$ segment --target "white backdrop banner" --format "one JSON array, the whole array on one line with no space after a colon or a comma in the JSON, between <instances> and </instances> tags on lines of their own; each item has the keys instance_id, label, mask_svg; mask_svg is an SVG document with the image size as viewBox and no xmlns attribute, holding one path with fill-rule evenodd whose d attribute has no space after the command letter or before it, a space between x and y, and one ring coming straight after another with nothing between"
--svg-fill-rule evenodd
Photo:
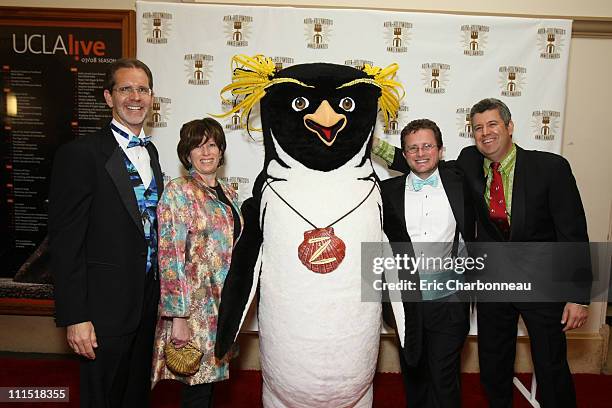
<instances>
[{"instance_id":1,"label":"white backdrop banner","mask_svg":"<svg viewBox=\"0 0 612 408\"><path fill-rule=\"evenodd\" d=\"M382 138L399 146L399 132L411 120L424 117L434 120L442 130L447 159L454 159L463 147L474 143L468 119L470 106L482 98L493 97L503 100L510 108L515 126L514 139L523 148L560 152L562 144L567 72L571 32L571 20L538 19L361 10L137 2L137 35L138 57L153 70L155 97L152 113L147 122L148 130L160 152L161 164L168 180L181 174L181 166L176 154L180 126L187 121L228 111L232 107L221 104L220 89L231 81L230 58L237 54L255 55L262 54L273 58L279 67L310 62L326 62L359 66L367 63L383 67L395 62L399 64L398 78L406 90L396 122L385 132L381 117L376 133ZM263 147L260 133L251 132L251 137L232 116L220 120L225 129L228 144L223 174L238 190L242 200L251 195L251 186L263 165ZM382 180L390 175L382 166L375 166Z\"/></svg>"}]
</instances>

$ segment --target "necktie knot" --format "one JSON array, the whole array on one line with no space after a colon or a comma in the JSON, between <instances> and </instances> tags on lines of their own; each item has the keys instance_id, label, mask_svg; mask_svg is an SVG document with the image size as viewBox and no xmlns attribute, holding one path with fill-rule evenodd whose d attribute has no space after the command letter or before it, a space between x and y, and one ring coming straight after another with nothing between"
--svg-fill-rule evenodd
<instances>
[{"instance_id":1,"label":"necktie knot","mask_svg":"<svg viewBox=\"0 0 612 408\"><path fill-rule=\"evenodd\" d=\"M499 172L500 164L499 162L492 162L490 166L492 170L492 174L490 187L489 206L490 211L489 216L492 221L498 227L505 239L508 239L510 227L509 223L508 214L506 210L506 204L503 181L501 173Z\"/></svg>"},{"instance_id":2,"label":"necktie knot","mask_svg":"<svg viewBox=\"0 0 612 408\"><path fill-rule=\"evenodd\" d=\"M438 177L437 175L433 175L424 180L423 180L417 177L412 178L412 183L414 191L418 192L419 191L426 185L430 185L432 187L437 187L438 183Z\"/></svg>"}]
</instances>

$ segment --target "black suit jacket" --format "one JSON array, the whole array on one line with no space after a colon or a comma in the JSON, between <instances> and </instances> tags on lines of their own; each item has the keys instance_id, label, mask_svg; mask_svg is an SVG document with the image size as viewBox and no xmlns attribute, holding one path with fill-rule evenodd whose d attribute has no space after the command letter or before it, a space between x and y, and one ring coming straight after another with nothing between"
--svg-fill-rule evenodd
<instances>
[{"instance_id":1,"label":"black suit jacket","mask_svg":"<svg viewBox=\"0 0 612 408\"><path fill-rule=\"evenodd\" d=\"M467 183L465 183L462 171L452 162L441 161L438 168L442 183L460 233L465 241L473 241L475 232L475 218ZM411 242L407 231L405 215L405 189L407 174L382 181L381 185L383 204L383 228L395 253L403 251L400 247L392 243ZM422 350L422 315L415 302L404 302L405 325L404 354L406 362L410 365L416 365ZM413 255L411 247L407 248L409 255Z\"/></svg>"},{"instance_id":2,"label":"black suit jacket","mask_svg":"<svg viewBox=\"0 0 612 408\"><path fill-rule=\"evenodd\" d=\"M576 183L569 164L566 159L553 153L538 151L527 151L517 146L511 211L511 220L509 241L520 242L588 242L588 238L585 213ZM470 187L478 216L477 240L482 241L505 241L498 228L490 220L484 195L486 180L483 168L484 157L478 151L475 146L469 146L462 150L457 160L458 165L463 169Z\"/></svg>"},{"instance_id":3,"label":"black suit jacket","mask_svg":"<svg viewBox=\"0 0 612 408\"><path fill-rule=\"evenodd\" d=\"M553 153L538 151L528 151L517 146L511 210L510 242L588 242L588 238L585 213L577 186L569 164L565 158ZM463 172L471 194L477 220L476 241L483 242L501 242L506 241L499 229L489 218L489 211L484 195L486 180L483 168L484 157L475 146L468 146L462 150L456 162L458 166ZM590 283L592 279L588 247L577 248L576 258L585 259L575 264L583 263L584 267L570 272L567 278L577 283L576 299L566 299L579 303L589 303ZM404 172L408 170L400 149L396 148L392 169Z\"/></svg>"},{"instance_id":4,"label":"black suit jacket","mask_svg":"<svg viewBox=\"0 0 612 408\"><path fill-rule=\"evenodd\" d=\"M553 153L538 151L527 151L517 146L512 201L511 227L509 240L515 242L588 242L585 213L576 183L569 164L566 159ZM468 183L478 219L476 240L487 242L505 241L500 231L489 219L488 208L484 195L486 180L483 168L484 158L475 146L468 146L462 150L456 162L457 166L462 170ZM409 171L400 149L396 148L393 162L389 168L403 172Z\"/></svg>"},{"instance_id":5,"label":"black suit jacket","mask_svg":"<svg viewBox=\"0 0 612 408\"><path fill-rule=\"evenodd\" d=\"M51 180L49 206L49 230L52 266L55 282L56 323L59 327L86 321L92 321L97 335L123 335L136 330L142 313L147 253L147 245L138 205L125 165L123 152L108 126L97 133L80 138L61 147L55 156ZM163 192L163 180L157 152L152 143L147 148L159 195Z\"/></svg>"},{"instance_id":6,"label":"black suit jacket","mask_svg":"<svg viewBox=\"0 0 612 408\"><path fill-rule=\"evenodd\" d=\"M540 273L541 276L554 276L554 280L564 281L570 283L566 301L585 304L589 304L592 275L585 213L577 186L569 164L566 159L553 153L538 151L527 151L517 146L512 199L509 242L568 242L585 243L585 245L575 245L568 249L572 254L560 254L559 251L565 252L565 247L554 248L554 263ZM505 240L501 232L488 216L489 210L484 197L486 180L483 168L484 158L474 145L463 149L456 161L464 171L472 192L478 218L477 231L477 242L501 242ZM552 294L551 300L562 296ZM565 256L569 262L564 263Z\"/></svg>"}]
</instances>

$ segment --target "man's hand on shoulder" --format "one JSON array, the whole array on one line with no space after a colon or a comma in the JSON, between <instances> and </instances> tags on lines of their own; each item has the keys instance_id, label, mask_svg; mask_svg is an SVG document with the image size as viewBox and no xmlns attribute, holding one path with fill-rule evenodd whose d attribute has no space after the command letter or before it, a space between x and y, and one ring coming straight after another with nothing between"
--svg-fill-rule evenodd
<instances>
[{"instance_id":1,"label":"man's hand on shoulder","mask_svg":"<svg viewBox=\"0 0 612 408\"><path fill-rule=\"evenodd\" d=\"M67 342L74 352L80 355L93 360L96 356L95 355L94 349L98 347L94 326L91 321L87 321L67 326Z\"/></svg>"},{"instance_id":2,"label":"man's hand on shoulder","mask_svg":"<svg viewBox=\"0 0 612 408\"><path fill-rule=\"evenodd\" d=\"M578 328L583 326L586 321L588 317L588 307L580 304L572 303L566 303L563 313L561 323L566 325L563 329L564 332Z\"/></svg>"}]
</instances>

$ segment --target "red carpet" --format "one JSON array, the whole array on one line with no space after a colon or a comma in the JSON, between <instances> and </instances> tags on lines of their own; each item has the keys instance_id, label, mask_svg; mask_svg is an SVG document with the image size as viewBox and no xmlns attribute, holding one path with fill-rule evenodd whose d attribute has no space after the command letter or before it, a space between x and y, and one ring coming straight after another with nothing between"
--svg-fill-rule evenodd
<instances>
[{"instance_id":1,"label":"red carpet","mask_svg":"<svg viewBox=\"0 0 612 408\"><path fill-rule=\"evenodd\" d=\"M0 358L0 386L43 386L50 387L57 386L70 387L70 403L5 403L0 406L20 408L45 408L49 407L67 408L78 407L79 394L78 389L79 378L78 373L78 362L72 359L25 359L13 357ZM261 374L257 371L232 371L230 380L218 383L215 389L215 408L261 408ZM583 374L574 375L579 408L612 408L612 376ZM374 408L388 408L405 407L405 401L400 374L377 374L374 383ZM486 408L486 403L479 382L479 374L464 374L462 378L463 382L463 408ZM169 408L178 407L181 383L166 381L157 385L153 391L153 408ZM517 391L515 397L515 408L527 408L531 407ZM520 377L524 383L529 384L531 376L523 373Z\"/></svg>"}]
</instances>

